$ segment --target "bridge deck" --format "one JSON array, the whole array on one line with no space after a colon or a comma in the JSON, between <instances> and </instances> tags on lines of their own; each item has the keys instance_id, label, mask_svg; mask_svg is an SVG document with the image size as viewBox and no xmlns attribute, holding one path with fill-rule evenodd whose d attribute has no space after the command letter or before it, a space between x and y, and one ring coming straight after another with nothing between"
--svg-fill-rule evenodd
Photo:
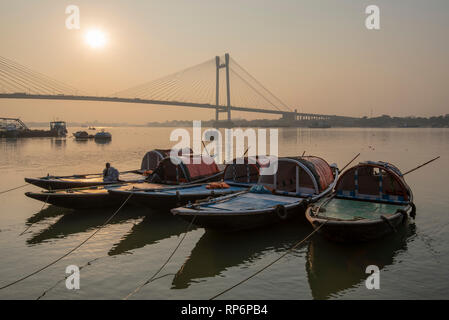
<instances>
[{"instance_id":1,"label":"bridge deck","mask_svg":"<svg viewBox=\"0 0 449 320\"><path fill-rule=\"evenodd\" d=\"M10 94L0 93L0 99L34 99L57 100L88 101L118 102L123 103L133 103L146 104L170 106L176 106L200 108L214 109L223 112L227 111L227 107L208 104L177 101L149 100L136 98L111 97L89 96L67 95L60 94L56 95L27 94L25 93L12 93ZM251 112L255 113L276 114L288 117L288 116L307 117L319 120L320 119L340 118L340 116L308 113L297 113L288 111L243 107L231 106L231 111Z\"/></svg>"}]
</instances>

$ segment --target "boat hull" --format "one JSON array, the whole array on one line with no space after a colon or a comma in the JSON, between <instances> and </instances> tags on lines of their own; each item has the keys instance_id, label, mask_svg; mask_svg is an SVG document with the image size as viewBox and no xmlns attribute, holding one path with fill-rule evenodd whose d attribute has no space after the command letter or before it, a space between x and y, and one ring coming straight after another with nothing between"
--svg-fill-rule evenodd
<instances>
[{"instance_id":1,"label":"boat hull","mask_svg":"<svg viewBox=\"0 0 449 320\"><path fill-rule=\"evenodd\" d=\"M76 188L105 185L112 184L107 182L89 182L77 181L51 180L43 178L25 178L25 182L26 182L44 189L49 190L58 190Z\"/></svg>"},{"instance_id":2,"label":"boat hull","mask_svg":"<svg viewBox=\"0 0 449 320\"><path fill-rule=\"evenodd\" d=\"M230 214L218 214L215 212L203 212L182 210L172 210L173 214L199 227L222 232L234 232L265 227L268 226L279 223L284 223L293 220L300 220L304 221L305 206L302 202L291 206L286 206L286 218L281 218L277 213L275 208L256 211L249 211Z\"/></svg>"},{"instance_id":3,"label":"boat hull","mask_svg":"<svg viewBox=\"0 0 449 320\"><path fill-rule=\"evenodd\" d=\"M314 229L318 229L317 232L329 240L336 242L350 243L365 242L375 240L396 232L399 228L403 227L408 219L408 216L412 208L409 206L402 212L398 212L392 215L387 216L383 219L368 220L368 219L349 221L345 221L325 219L312 215L312 208L310 205L305 212L306 219L310 222Z\"/></svg>"},{"instance_id":4,"label":"boat hull","mask_svg":"<svg viewBox=\"0 0 449 320\"><path fill-rule=\"evenodd\" d=\"M110 194L115 198L123 200L132 195L132 201L142 206L152 209L168 210L177 207L185 205L189 203L194 203L198 201L212 197L222 196L244 190L246 188L240 187L232 187L229 189L217 189L206 192L199 190L199 192L183 192L191 188L187 186L188 187L181 188L179 193L175 191L165 192L162 190L158 191L154 190L150 192L143 192L132 190L109 190ZM199 188L205 188L203 186Z\"/></svg>"},{"instance_id":5,"label":"boat hull","mask_svg":"<svg viewBox=\"0 0 449 320\"><path fill-rule=\"evenodd\" d=\"M108 208L121 205L120 199L113 197L106 191L101 193L84 194L74 193L47 193L43 192L39 193L27 192L25 195L36 200L42 201L56 206L72 209L97 209Z\"/></svg>"}]
</instances>

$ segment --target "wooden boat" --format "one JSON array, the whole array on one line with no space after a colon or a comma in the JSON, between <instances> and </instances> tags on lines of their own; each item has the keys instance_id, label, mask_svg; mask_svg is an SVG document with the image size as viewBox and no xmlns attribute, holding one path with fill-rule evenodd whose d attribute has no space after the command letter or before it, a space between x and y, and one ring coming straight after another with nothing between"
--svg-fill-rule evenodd
<instances>
[{"instance_id":1,"label":"wooden boat","mask_svg":"<svg viewBox=\"0 0 449 320\"><path fill-rule=\"evenodd\" d=\"M48 190L57 190L75 188L79 188L104 185L135 182L144 181L147 177L142 170L133 170L127 171L120 172L119 181L103 181L103 173L91 174L77 174L69 176L55 176L47 175L46 177L34 178L25 178L26 182Z\"/></svg>"},{"instance_id":2,"label":"wooden boat","mask_svg":"<svg viewBox=\"0 0 449 320\"><path fill-rule=\"evenodd\" d=\"M275 173L264 171L268 167L263 167L257 184L250 189L231 195L217 198L207 202L196 204L190 204L184 207L173 209L172 213L201 227L223 231L237 231L265 226L297 218L304 217L304 212L308 203L317 201L332 191L339 173L335 165L331 166L322 158L311 156L305 157L270 159L270 168L272 163L278 168Z\"/></svg>"},{"instance_id":3,"label":"wooden boat","mask_svg":"<svg viewBox=\"0 0 449 320\"><path fill-rule=\"evenodd\" d=\"M173 157L162 160L158 167L154 172L151 179L152 182L163 182L172 185L166 188L151 189L138 187L126 190L120 189L113 189L108 192L115 196L124 199L132 194L133 200L144 206L155 209L168 209L192 202L210 197L221 196L241 191L248 189L255 181L254 174L258 175L258 169L253 167L243 175L236 173L241 172L241 168L237 169L237 165L227 165L224 171L220 171L212 158L204 156L197 156L191 155L187 156ZM211 184L210 182L221 180L225 176L227 177L222 184Z\"/></svg>"},{"instance_id":4,"label":"wooden boat","mask_svg":"<svg viewBox=\"0 0 449 320\"><path fill-rule=\"evenodd\" d=\"M38 192L26 192L25 194L27 197L60 207L72 209L97 209L115 207L119 207L124 200L116 197L111 197L108 191L114 189L127 189L132 188L138 185L144 186L150 188L167 187L163 185L141 182L142 183L120 184L115 184L95 186L62 190L50 190Z\"/></svg>"},{"instance_id":5,"label":"wooden boat","mask_svg":"<svg viewBox=\"0 0 449 320\"><path fill-rule=\"evenodd\" d=\"M74 209L95 209L111 207L118 207L128 196L130 191L137 190L165 190L176 187L187 187L198 181L191 178L194 174L189 174L189 180L178 186L174 186L172 181L168 180L161 180L159 175L158 182L139 181L135 183L117 184L102 185L80 188L75 188L63 190L54 190L38 192L28 192L24 194L31 198L51 204L62 207ZM202 178L214 180L222 176L222 171L217 173L209 173L207 177ZM194 171L198 165L193 165L189 170ZM124 193L119 192L116 194L111 193L112 190L117 191L123 191ZM131 199L128 203L136 203L135 199ZM171 158L165 158L169 161Z\"/></svg>"},{"instance_id":6,"label":"wooden boat","mask_svg":"<svg viewBox=\"0 0 449 320\"><path fill-rule=\"evenodd\" d=\"M170 150L155 149L146 153L143 157L140 170L133 170L120 172L119 181L111 182L103 181L103 173L89 174L78 174L67 176L53 176L48 174L46 177L34 178L25 178L26 182L48 190L55 190L64 189L79 188L102 185L125 183L144 181L152 172L157 166L159 162L170 154Z\"/></svg>"},{"instance_id":7,"label":"wooden boat","mask_svg":"<svg viewBox=\"0 0 449 320\"><path fill-rule=\"evenodd\" d=\"M404 224L410 214L413 218L415 214L412 191L405 181L400 170L391 164L384 162L369 162L361 163L345 171L339 179L333 194L308 208L305 216L315 229L321 227L317 231L332 241L345 242L357 242L373 240L394 232Z\"/></svg>"}]
</instances>

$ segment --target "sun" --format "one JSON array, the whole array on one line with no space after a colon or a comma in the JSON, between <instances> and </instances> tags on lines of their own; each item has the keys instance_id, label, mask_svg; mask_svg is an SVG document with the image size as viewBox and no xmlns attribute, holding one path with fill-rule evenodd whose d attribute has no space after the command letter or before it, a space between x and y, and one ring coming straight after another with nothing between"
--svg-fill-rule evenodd
<instances>
[{"instance_id":1,"label":"sun","mask_svg":"<svg viewBox=\"0 0 449 320\"><path fill-rule=\"evenodd\" d=\"M103 48L106 44L107 41L106 36L104 32L98 29L91 29L86 32L85 36L85 40L88 45L92 48L94 49Z\"/></svg>"}]
</instances>

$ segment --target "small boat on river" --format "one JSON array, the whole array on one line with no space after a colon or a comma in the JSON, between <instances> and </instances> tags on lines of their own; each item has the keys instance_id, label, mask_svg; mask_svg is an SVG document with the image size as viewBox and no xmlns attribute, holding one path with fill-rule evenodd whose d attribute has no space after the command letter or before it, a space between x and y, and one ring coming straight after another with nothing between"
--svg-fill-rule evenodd
<instances>
[{"instance_id":1,"label":"small boat on river","mask_svg":"<svg viewBox=\"0 0 449 320\"><path fill-rule=\"evenodd\" d=\"M109 141L113 138L112 137L111 133L107 132L103 129L99 132L98 132L94 135L94 139L98 141Z\"/></svg>"},{"instance_id":2,"label":"small boat on river","mask_svg":"<svg viewBox=\"0 0 449 320\"><path fill-rule=\"evenodd\" d=\"M74 209L94 209L112 207L118 206L128 198L129 194L137 190L162 190L165 192L169 192L175 189L187 189L191 187L197 187L197 182L212 181L219 180L223 173L219 171L215 172L207 171L201 176L195 176L196 173L201 172L201 168L197 168L203 164L193 164L187 168L187 179L178 185L174 185L174 182L166 177L159 175L156 182L150 181L153 176L149 176L146 180L132 183L119 184L99 185L82 188L77 188L62 190L54 190L38 192L28 192L24 194L31 198L51 204L62 207ZM171 162L170 157L166 157L158 166ZM138 199L133 198L128 203L139 203ZM143 159L145 164L148 164L148 154ZM212 194L216 192L221 195L220 190L211 190ZM203 196L205 197L209 196L211 192L209 192ZM116 193L111 191L118 191ZM202 179L196 179L197 177Z\"/></svg>"},{"instance_id":3,"label":"small boat on river","mask_svg":"<svg viewBox=\"0 0 449 320\"><path fill-rule=\"evenodd\" d=\"M88 132L84 131L78 131L72 134L76 140L84 140L93 139L94 137L93 135L89 135Z\"/></svg>"},{"instance_id":4,"label":"small boat on river","mask_svg":"<svg viewBox=\"0 0 449 320\"><path fill-rule=\"evenodd\" d=\"M335 190L331 195L308 207L306 214L307 219L318 232L330 240L340 242L362 242L377 239L394 232L406 222L409 216L414 217L416 209L413 203L413 195L400 170L390 163L369 161L360 163L344 172L338 180Z\"/></svg>"},{"instance_id":5,"label":"small boat on river","mask_svg":"<svg viewBox=\"0 0 449 320\"><path fill-rule=\"evenodd\" d=\"M224 171L220 171L212 158L204 156L191 156L180 156L175 160L168 158L162 160L158 167L154 172L151 178L151 182L163 182L172 185L166 188L149 189L138 186L131 189L112 189L108 191L113 195L124 199L132 194L133 200L144 206L155 209L168 209L199 200L230 194L248 189L258 178L258 165L249 163L247 159L241 164L236 162L227 165ZM225 177L223 181L217 183L213 183L222 179Z\"/></svg>"},{"instance_id":6,"label":"small boat on river","mask_svg":"<svg viewBox=\"0 0 449 320\"><path fill-rule=\"evenodd\" d=\"M125 200L115 197L111 197L107 190L126 188L124 189L131 188L138 185L154 188L160 187L159 185L140 182L141 183L120 184L100 185L88 187L62 190L49 190L38 192L26 192L25 195L33 199L37 200L60 207L72 209L98 209L114 207L118 207ZM161 188L166 186L160 185Z\"/></svg>"},{"instance_id":7,"label":"small boat on river","mask_svg":"<svg viewBox=\"0 0 449 320\"><path fill-rule=\"evenodd\" d=\"M278 158L269 158L269 166L265 163L261 168L260 176L257 183L249 189L230 195L216 198L206 202L190 204L186 206L172 209L172 213L200 227L222 231L237 231L261 227L298 218L304 218L304 213L308 203L317 201L332 191L339 173L336 165L331 166L322 158L311 156L304 157ZM269 171L274 167L278 167L275 172Z\"/></svg>"},{"instance_id":8,"label":"small boat on river","mask_svg":"<svg viewBox=\"0 0 449 320\"><path fill-rule=\"evenodd\" d=\"M87 174L78 174L62 176L54 176L49 174L45 177L33 178L25 178L26 182L48 190L53 190L77 188L81 188L93 186L113 184L126 183L144 181L153 171L161 160L170 155L170 150L156 149L146 153L142 160L140 169L120 172L119 181L103 181L103 173ZM177 151L182 153L182 150Z\"/></svg>"}]
</instances>

